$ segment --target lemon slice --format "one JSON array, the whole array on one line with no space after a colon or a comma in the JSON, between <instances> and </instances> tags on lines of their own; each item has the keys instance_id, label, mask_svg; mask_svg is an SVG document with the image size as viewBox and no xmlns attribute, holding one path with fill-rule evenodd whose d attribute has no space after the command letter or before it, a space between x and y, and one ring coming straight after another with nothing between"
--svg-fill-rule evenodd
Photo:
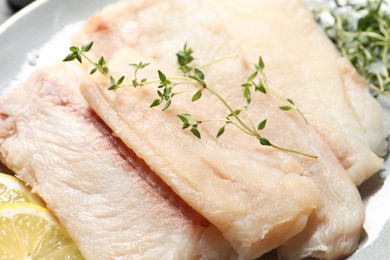
<instances>
[{"instance_id":1,"label":"lemon slice","mask_svg":"<svg viewBox=\"0 0 390 260\"><path fill-rule=\"evenodd\" d=\"M0 259L84 259L75 245L63 227L59 223L49 210L38 205L30 203L7 203L0 206Z\"/></svg>"},{"instance_id":2,"label":"lemon slice","mask_svg":"<svg viewBox=\"0 0 390 260\"><path fill-rule=\"evenodd\" d=\"M22 181L16 177L5 173L0 173L0 205L6 203L25 202L29 202L44 206L43 201L36 194L32 193L30 188Z\"/></svg>"}]
</instances>

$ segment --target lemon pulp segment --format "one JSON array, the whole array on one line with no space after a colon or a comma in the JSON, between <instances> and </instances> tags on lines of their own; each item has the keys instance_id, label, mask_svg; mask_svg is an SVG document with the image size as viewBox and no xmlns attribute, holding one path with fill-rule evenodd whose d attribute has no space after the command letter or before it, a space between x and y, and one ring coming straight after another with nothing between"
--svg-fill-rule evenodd
<instances>
[{"instance_id":1,"label":"lemon pulp segment","mask_svg":"<svg viewBox=\"0 0 390 260\"><path fill-rule=\"evenodd\" d=\"M83 259L82 255L65 230L47 209L35 204L20 202L22 203L7 203L0 206L0 259L79 259Z\"/></svg>"},{"instance_id":2,"label":"lemon pulp segment","mask_svg":"<svg viewBox=\"0 0 390 260\"><path fill-rule=\"evenodd\" d=\"M14 176L2 173L0 173L0 205L7 203L25 202L29 202L43 206L44 204L42 200L36 194L32 193L30 188L24 184L24 182Z\"/></svg>"}]
</instances>

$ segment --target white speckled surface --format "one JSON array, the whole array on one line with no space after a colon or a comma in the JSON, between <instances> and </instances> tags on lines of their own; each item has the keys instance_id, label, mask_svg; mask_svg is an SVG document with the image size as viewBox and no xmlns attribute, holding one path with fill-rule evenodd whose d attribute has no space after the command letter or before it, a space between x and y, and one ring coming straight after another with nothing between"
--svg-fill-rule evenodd
<instances>
[{"instance_id":1,"label":"white speckled surface","mask_svg":"<svg viewBox=\"0 0 390 260\"><path fill-rule=\"evenodd\" d=\"M33 51L41 48L46 42L50 40L55 33L61 30L67 25L83 20L104 6L116 0L69 0L65 1L61 0L38 0L13 16L0 26L0 91L6 87L16 79L27 59L27 55ZM390 170L390 162L387 160L385 172L374 176L360 187L361 194L367 205L368 215L367 225L369 225L368 232L369 237L365 236L364 240L361 244L361 249L347 259L352 260L385 260L390 259L390 196L387 197L390 191L390 181L384 178ZM0 24L10 15L10 11L6 5L5 0L0 0ZM390 102L381 100L386 111L388 126L390 121ZM4 166L0 165L0 170L5 170Z\"/></svg>"}]
</instances>

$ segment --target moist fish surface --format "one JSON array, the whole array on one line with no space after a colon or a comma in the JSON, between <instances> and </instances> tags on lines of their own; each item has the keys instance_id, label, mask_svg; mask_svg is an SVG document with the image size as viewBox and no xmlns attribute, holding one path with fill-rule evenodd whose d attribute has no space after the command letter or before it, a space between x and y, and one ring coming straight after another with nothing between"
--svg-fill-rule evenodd
<instances>
[{"instance_id":1,"label":"moist fish surface","mask_svg":"<svg viewBox=\"0 0 390 260\"><path fill-rule=\"evenodd\" d=\"M317 184L322 196L316 215L312 215L307 223L306 214L301 214L301 220L306 223L305 229L292 239L295 243L295 250L300 251L291 259L298 259L311 255L323 258L334 258L349 254L356 249L360 236L364 219L364 208L356 188L328 147L313 131L302 122L302 118L290 118L282 113L274 103L266 98L260 101L268 109L250 110L250 114L267 115L270 121L266 135L279 144L292 146L320 155L319 159L307 158L265 148L234 129L230 129L219 141L215 141L216 129L203 129L202 141L188 133L180 130L176 115L188 107L189 95L186 102L177 99L167 113L149 108L150 103L153 99L154 90L145 88L141 89L125 88L113 92L106 89L109 83L104 81L93 84L82 85L82 92L92 107L125 143L130 147L186 201L220 229L224 235L244 258L253 258L259 256L279 244L286 242L287 235L294 224L296 229L299 223L289 223L283 226L283 234L269 231L260 240L261 247L254 249L248 241L259 232L256 228L262 230L267 226L278 225L281 213L292 214L291 207L301 189L310 187L308 183L288 182L281 180L290 178L294 175L305 176ZM206 102L213 112L192 106L191 113L197 118L204 118L205 115L218 117L220 109L214 100L204 97L202 102ZM118 52L118 57L133 57L129 51ZM286 122L295 130L285 134ZM311 191L305 190L305 195L314 195L317 191ZM245 216L245 224L237 221ZM145 118L149 124L140 124ZM223 196L222 201L212 199ZM303 140L300 136L307 136ZM153 75L148 73L143 76Z\"/></svg>"},{"instance_id":2,"label":"moist fish surface","mask_svg":"<svg viewBox=\"0 0 390 260\"><path fill-rule=\"evenodd\" d=\"M150 88L135 89L131 88L120 88L114 92L107 90L108 83L104 78L102 82L98 80L82 86L82 92L91 106L113 130L115 135L119 137L161 177L181 198L218 228L243 259L252 259L260 256L285 242L290 238L302 231L314 210L321 206L317 188L310 179L301 175L302 168L295 163L285 168L267 161L273 161L271 152L267 149L260 149L259 155L253 155L217 141L213 135L204 133L200 141L190 134L181 130L176 114L179 110L176 104L172 104L172 109L166 112L149 108L155 91ZM118 56L130 57L128 53L122 53ZM287 162L290 155L285 155Z\"/></svg>"},{"instance_id":3,"label":"moist fish surface","mask_svg":"<svg viewBox=\"0 0 390 260\"><path fill-rule=\"evenodd\" d=\"M379 157L384 155L386 148L386 133L384 125L384 113L378 102L371 96L368 90L368 86L349 62L338 53L333 45L321 28L316 24L311 13L302 0L291 0L261 1L245 0L240 2L203 0L212 10L216 12L233 40L240 45L245 56L251 64L256 61L256 55L261 53L267 65L265 70L270 85L279 90L298 104L311 125L315 126L318 131L331 148L357 186L381 169L383 164L383 159Z\"/></svg>"},{"instance_id":4,"label":"moist fish surface","mask_svg":"<svg viewBox=\"0 0 390 260\"><path fill-rule=\"evenodd\" d=\"M79 40L96 40L97 48L94 53L97 54L104 45L111 46L109 40L116 41L114 35L120 35L116 46L131 46L131 50L122 50L115 54L119 47L105 49L110 58L114 57L114 62L109 66L122 73L127 73L126 63L143 61L147 62L158 63L148 74L142 75L154 80L152 71L160 69L173 75L177 74L175 53L182 48L185 42L194 49L196 65L201 65L230 54L237 54L239 58L204 68L207 83L217 89L235 107L242 107L243 100L240 86L253 71L250 67L251 60L234 37L227 31L226 26L212 10L208 1L195 1L190 5L177 1L162 1L154 5L147 1L143 3L128 1L110 7L88 21L83 31L75 38ZM320 155L319 159L313 160L275 151L260 146L257 142L231 128L214 144L242 153L255 161L274 168L264 168L263 171L278 169L286 173L295 172L308 177L316 183L321 193L322 206L315 217L310 218L306 229L279 249L280 257L295 259L311 256L330 259L348 255L356 249L360 236L364 219L364 211L359 194L340 163L328 147L321 139L321 132L303 123L303 119L295 112L281 113L278 108L281 104L274 98L253 96L249 111L249 115L255 115L260 119L268 118L268 125L263 134L280 145ZM146 148L150 132L150 145L156 150L156 146L165 147L162 142L169 140L185 140L193 145L197 154L200 150L198 144L179 136L174 127L178 127L178 121L174 126L172 119L178 113L190 112L197 118L223 118L229 113L219 105L216 99L205 97L193 104L189 101L191 96L175 99L173 107L166 117L159 112L151 112L148 108L153 99L153 91L142 89L142 94L128 90L116 94L105 92L103 86L109 83L96 83L100 87L83 85L83 93L94 108L125 142L158 171L161 162L147 157L152 155ZM161 124L158 118L163 119L164 125L168 130L167 122L172 122L172 129L164 132L160 125L138 128L134 122L142 120L147 117L151 124ZM201 129L209 135L201 139L207 144L213 141L203 140L216 134L218 127L208 126ZM125 138L135 135L142 141L142 148L133 148L141 144ZM193 206L204 215L203 205ZM285 95L269 84L276 95ZM97 24L107 29L103 31L94 30ZM234 174L225 175L232 179L237 179ZM173 177L169 176L163 180L171 182ZM201 16L191 13L197 9ZM155 19L138 19L141 17L152 17ZM99 39L105 39L104 43L99 45ZM247 179L258 177L248 174ZM226 165L234 161L227 158ZM139 104L144 104L145 112ZM164 13L170 13L169 19ZM224 227L220 225L220 229L224 232ZM119 28L129 29L116 31ZM252 56L257 58L260 53ZM158 150L160 155L165 152ZM187 201L194 198L186 197ZM224 160L219 155L218 160ZM117 18L112 21L109 17ZM188 202L193 205L197 202Z\"/></svg>"},{"instance_id":5,"label":"moist fish surface","mask_svg":"<svg viewBox=\"0 0 390 260\"><path fill-rule=\"evenodd\" d=\"M78 89L87 72L73 64L65 65L61 64L42 69L14 89L0 97L0 160L16 173L20 178L33 187L33 191L40 195L65 227L85 257L91 259L236 259L237 255L218 230L184 202L140 159L119 140L111 135L111 131L89 107L81 95Z\"/></svg>"},{"instance_id":6,"label":"moist fish surface","mask_svg":"<svg viewBox=\"0 0 390 260\"><path fill-rule=\"evenodd\" d=\"M383 159L379 157L384 155L386 148L383 112L377 101L370 96L367 86L349 62L337 53L332 43L315 23L311 14L302 0L291 0L262 1L247 0L243 2L202 0L192 2L187 17L176 11L180 4L170 4L168 0L157 3L148 1L125 1L108 7L98 14L88 19L84 27L74 38L75 44L84 44L90 41L95 41L94 54L110 59L115 51L124 46L137 46L151 57L160 58L161 50L165 48L176 50L181 47L183 41L188 41L196 30L197 25L208 23L209 29L217 33L224 31L229 34L230 41L234 41L240 47L249 65L255 62L261 54L267 64L265 69L269 83L273 87L281 91L287 97L293 99L303 112L311 125L315 126L318 132L327 143L348 173L353 182L358 185L380 170L383 164ZM215 50L219 53L216 46L209 42L206 33L203 37L208 50ZM150 48L151 43L160 42L159 48ZM206 6L206 10L193 12L202 5ZM221 26L211 24L209 19L220 22ZM181 33L176 31L178 27L183 27ZM172 28L167 28L166 24L174 24ZM161 14L156 13L156 9L163 10ZM164 15L168 12L173 12L172 16ZM164 26L163 33L157 30ZM160 20L154 19L158 15ZM184 28L183 24L190 26Z\"/></svg>"}]
</instances>

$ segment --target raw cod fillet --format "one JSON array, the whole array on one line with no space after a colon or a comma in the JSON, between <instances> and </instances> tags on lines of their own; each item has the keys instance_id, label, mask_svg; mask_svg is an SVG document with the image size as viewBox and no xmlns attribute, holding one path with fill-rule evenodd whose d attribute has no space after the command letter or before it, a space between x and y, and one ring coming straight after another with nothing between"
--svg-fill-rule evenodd
<instances>
[{"instance_id":1,"label":"raw cod fillet","mask_svg":"<svg viewBox=\"0 0 390 260\"><path fill-rule=\"evenodd\" d=\"M151 171L149 167L131 151L118 139L112 136L111 132L89 107L80 94L78 87L87 74L74 64L58 65L40 70L15 89L0 97L0 160L11 169L22 179L33 187L33 191L40 195L66 228L84 256L89 259L237 259L236 254L217 229L187 205Z\"/></svg>"},{"instance_id":2,"label":"raw cod fillet","mask_svg":"<svg viewBox=\"0 0 390 260\"><path fill-rule=\"evenodd\" d=\"M364 219L364 210L358 192L333 154L321 139L316 131L302 123L302 119L296 114L286 114L278 112L278 102L265 98L258 98L251 105L254 110L249 113L263 119L262 115L271 117L267 134L280 143L290 147L294 147L320 155L320 160L312 161L263 148L256 142L231 129L216 144L242 153L268 167L270 166L285 172L295 172L313 179L321 193L322 206L309 221L306 229L278 250L281 258L297 259L309 256L331 259L348 255L356 249ZM152 70L162 69L174 75L178 72L171 69L176 67L174 54L187 42L195 51L196 62L200 65L229 54L242 54L236 39L231 36L210 7L209 2L197 1L189 5L179 1L160 1L157 5L151 1L127 1L109 7L88 21L84 29L75 39L80 43L95 40L96 48L93 53L99 56L101 51L110 58L114 57L114 62L110 65L120 75L129 71L126 64L140 61L158 63ZM159 172L161 160L149 157L156 156L145 148L148 138L153 151L157 149L159 156L166 151L159 151L165 147L158 138L165 134L164 139L172 140L185 140L178 132L179 122L172 119L176 114L189 112L200 119L215 118L224 118L228 113L212 98L203 103L203 107L213 107L212 112L202 110L198 104L191 105L188 101L192 98L187 95L185 103L179 100L173 101L178 106L167 117L159 112L152 112L148 107L156 95L143 89L142 94L128 90L121 90L116 94L106 92L104 88L109 83L99 82L94 86L85 85L82 92L93 107L124 141L151 165L161 176L167 173ZM251 72L249 65L253 62L244 55L240 55L240 59L215 65L206 70L206 77L209 83L219 89L221 93L237 106L243 103L240 86ZM157 122L159 117L172 124L172 129L162 131L161 126L137 127L134 123L145 118ZM203 130L208 133L206 144L210 143L218 128L211 126ZM185 139L199 153L198 140L193 141ZM172 186L176 185L170 175L162 178ZM188 202L204 215L203 205L194 206L194 202ZM120 46L131 46L132 50L121 50L114 54ZM182 196L181 187L175 187L175 191ZM229 174L229 179L237 179L237 175ZM134 135L138 135L140 141L136 144ZM150 71L147 77L156 78ZM265 109L262 104L268 104L269 110ZM200 15L193 14L191 10L196 10ZM170 131L175 132L174 137L170 137ZM284 129L289 129L290 133L285 133ZM112 46L103 50L103 46ZM186 197L187 201L194 198ZM253 59L258 58L259 52ZM146 110L142 110L141 103ZM190 145L178 144L186 147ZM103 43L98 42L103 39Z\"/></svg>"},{"instance_id":3,"label":"raw cod fillet","mask_svg":"<svg viewBox=\"0 0 390 260\"><path fill-rule=\"evenodd\" d=\"M128 0L109 6L100 13L90 18L81 32L74 36L74 43L81 45L95 40L94 54L110 59L118 48L129 46L139 46L148 55L154 58L160 55L159 48L149 48L150 41L159 42L161 46L179 50L183 43L176 39L187 41L195 30L197 24L207 23L215 33L223 31L230 35L230 40L239 45L248 64L255 63L261 54L266 62L266 74L270 85L284 93L286 97L291 98L297 103L309 121L329 145L355 184L358 185L380 170L383 164L383 159L379 157L384 155L386 145L383 112L378 103L370 96L367 87L351 65L337 53L332 43L315 23L311 14L302 0L246 0L242 2L223 0L219 1L205 0L193 1L190 6L192 8L186 17L173 9L178 9L180 3L170 5L169 1L156 2L151 0L139 1ZM182 33L175 33L176 27L186 23ZM207 8L201 12L195 11L201 4ZM156 9L162 10L162 14L156 20ZM218 21L222 25L216 26L206 20ZM164 34L158 31L159 26L164 26ZM167 28L166 23L175 24L171 29ZM216 49L212 43L206 46L210 49ZM172 11L176 14L164 15ZM207 39L207 34L202 37Z\"/></svg>"},{"instance_id":4,"label":"raw cod fillet","mask_svg":"<svg viewBox=\"0 0 390 260\"><path fill-rule=\"evenodd\" d=\"M131 88L121 88L114 92L106 90L109 83L104 79L82 85L82 92L91 106L118 136L160 176L181 198L218 228L243 259L254 259L282 244L301 231L306 225L308 219L321 204L316 187L310 179L301 175L301 168L295 164L284 168L268 162L270 155L268 149L262 149L262 156L250 155L245 151L240 151L215 140L214 135L204 134L201 141L181 129L176 115L179 109L174 109L175 105L167 113L148 108L156 91L150 88L135 89ZM127 58L135 57L126 52L118 55Z\"/></svg>"},{"instance_id":5,"label":"raw cod fillet","mask_svg":"<svg viewBox=\"0 0 390 260\"><path fill-rule=\"evenodd\" d=\"M250 63L256 62L256 57L260 52L266 63L266 74L270 85L284 93L288 97L293 99L300 107L311 125L315 126L322 137L329 145L356 185L360 184L382 168L383 159L377 156L383 156L386 148L386 133L384 125L384 113L378 102L369 94L368 87L350 63L346 59L342 58L324 32L315 22L311 13L307 8L302 0L246 0L238 2L224 0L218 1L201 0L217 13L230 36L241 48Z\"/></svg>"},{"instance_id":6,"label":"raw cod fillet","mask_svg":"<svg viewBox=\"0 0 390 260\"><path fill-rule=\"evenodd\" d=\"M316 214L311 216L304 230L293 239L295 255L293 259L299 259L310 255L329 259L348 255L356 249L364 220L364 208L356 188L330 150L315 133L296 122L297 118L289 118L281 113L272 102L263 99L261 103L270 108L260 111L251 110L250 114L267 114L269 118L278 118L293 124L294 133L285 134L286 124L273 121L266 134L279 144L285 139L298 141L294 142L289 141L286 145L295 145L301 149L309 149L316 154L321 154L320 159L309 159L267 149L233 129L229 130L219 142L214 140L217 129L210 131L206 129L201 141L180 129L179 123L175 115L185 111L190 95L184 103L176 100L168 112L150 109L149 105L155 95L153 89L120 89L113 93L106 89L109 83L104 81L95 84L82 86L82 92L90 104L119 137L151 166L179 195L220 229L224 235L233 245L243 258L253 258L261 255L279 243L284 242L286 238L269 232L267 240L262 242L263 251L253 251L250 256L242 242L237 243L237 239L247 239L255 232L254 223L274 223L277 212L285 210L286 205L280 195L286 187L268 180L276 172L287 177L294 173L312 179L321 193L321 205ZM272 192L266 197L268 202L258 202L260 212L267 214L267 222L250 218L246 224L250 229L246 231L226 229L226 219L216 214L228 215L217 206L229 206L234 210L241 209L240 203L249 204L251 196L242 197L234 191L237 185L245 187L249 186L260 194L267 192ZM213 107L213 115L206 111L209 117L220 118L215 110L219 110L215 100L207 100L209 107ZM205 118L205 111L194 106L189 109L196 118ZM116 54L120 59L134 57L130 51L120 51ZM303 184L296 185L295 190L289 188L288 192L291 196L303 188ZM212 202L211 196L223 197L227 204L221 205L219 201ZM234 183L233 187L218 185L220 181ZM284 237L293 224L283 226ZM251 169L238 169L239 164L249 165ZM246 209L246 215L253 214L253 206ZM148 125L138 123L147 118ZM142 75L153 77L153 73ZM229 199L231 193L235 200ZM118 67L124 67L125 61ZM300 136L307 136L304 141ZM216 208L216 212L208 210ZM267 209L271 204L273 209Z\"/></svg>"}]
</instances>

